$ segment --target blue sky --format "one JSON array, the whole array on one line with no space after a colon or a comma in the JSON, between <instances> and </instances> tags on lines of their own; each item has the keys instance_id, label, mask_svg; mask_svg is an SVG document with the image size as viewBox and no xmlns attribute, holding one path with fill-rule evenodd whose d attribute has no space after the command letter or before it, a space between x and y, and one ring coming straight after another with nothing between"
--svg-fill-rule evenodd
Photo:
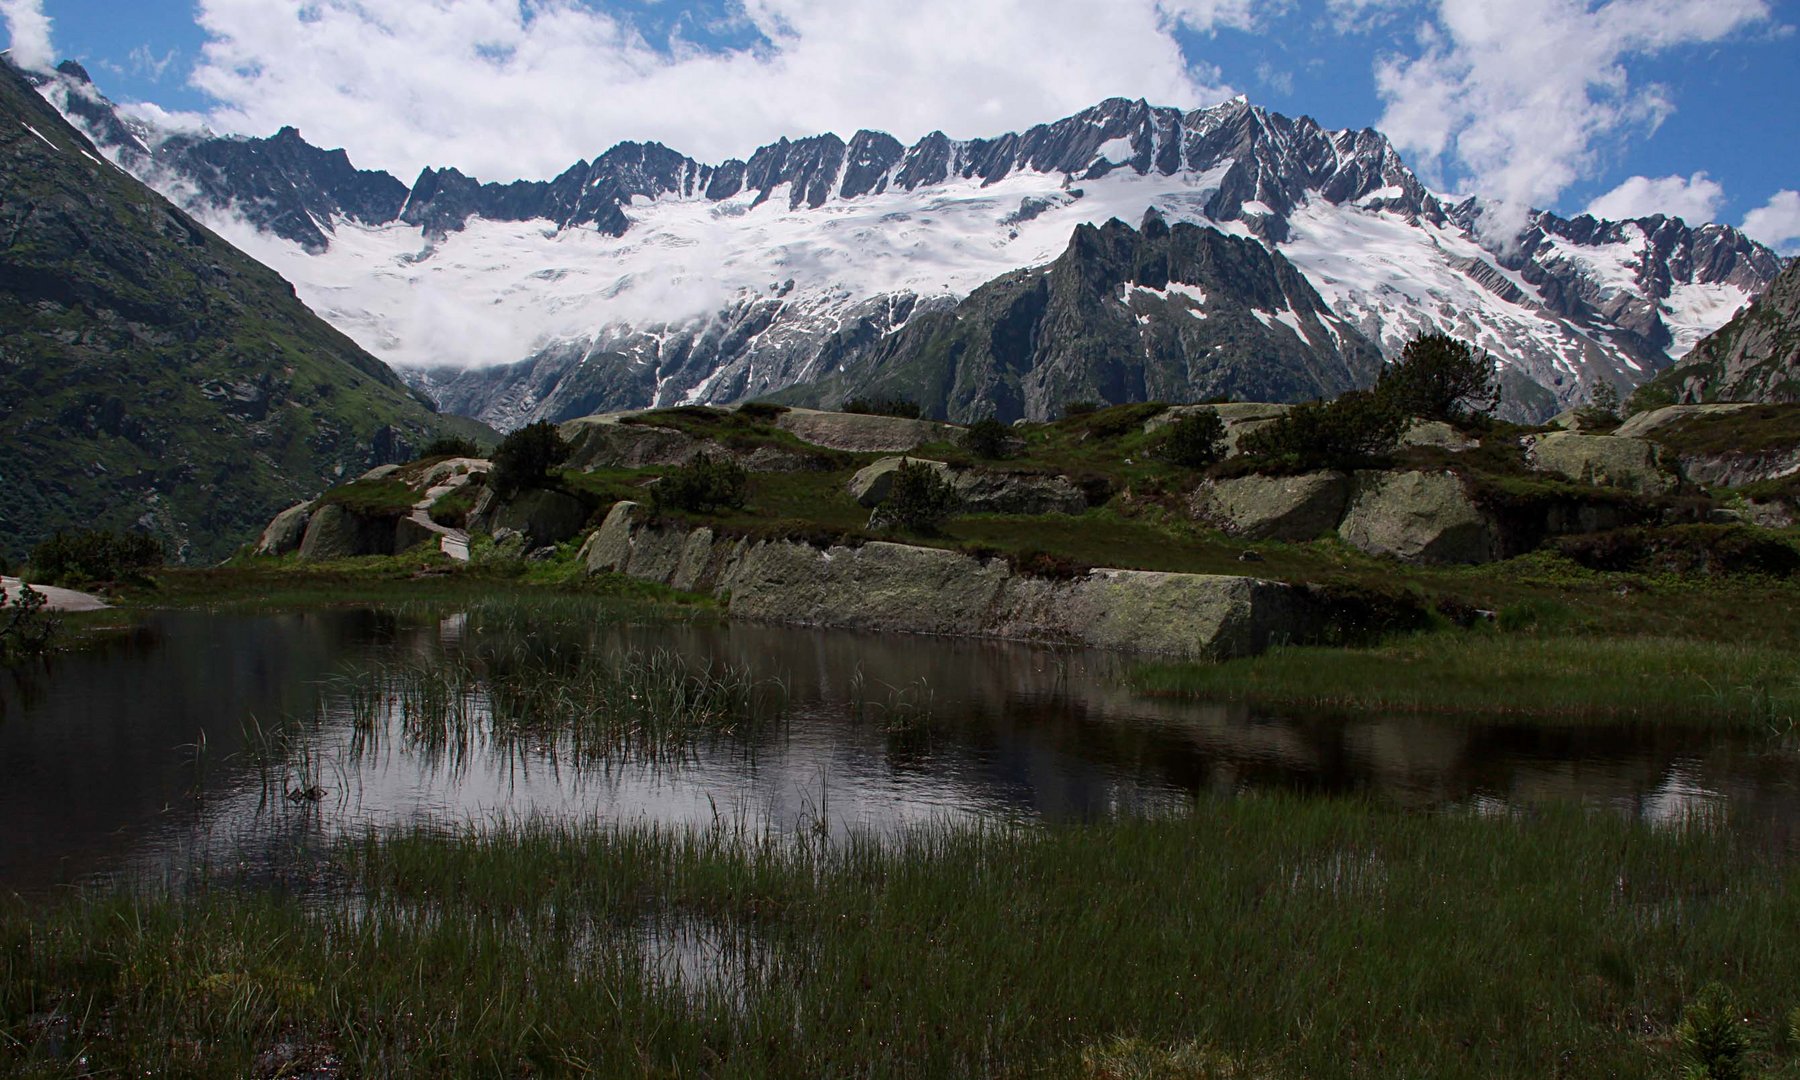
<instances>
[{"instance_id":1,"label":"blue sky","mask_svg":"<svg viewBox=\"0 0 1800 1080\"><path fill-rule=\"evenodd\" d=\"M935 127L968 138L1056 118L1112 94L1192 107L1235 91L1280 112L1311 115L1329 127L1380 126L1433 185L1575 213L1591 206L1618 215L1662 211L1738 224L1789 252L1800 244L1800 0L1297 0L916 0L879 11L859 0L316 0L0 0L16 37L33 37L32 16L48 16L49 50L84 62L106 93L221 129L262 135L290 121L317 143L346 146L357 163L410 177L423 164L454 164L489 179L548 175L623 138L656 139L710 161L741 154L778 135L879 126L909 140Z\"/></svg>"}]
</instances>

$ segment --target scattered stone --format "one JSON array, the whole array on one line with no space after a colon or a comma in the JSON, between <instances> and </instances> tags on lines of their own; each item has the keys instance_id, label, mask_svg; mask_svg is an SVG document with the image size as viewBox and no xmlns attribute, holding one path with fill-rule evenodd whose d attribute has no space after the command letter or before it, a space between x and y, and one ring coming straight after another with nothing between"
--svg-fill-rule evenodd
<instances>
[{"instance_id":1,"label":"scattered stone","mask_svg":"<svg viewBox=\"0 0 1800 1080\"><path fill-rule=\"evenodd\" d=\"M1265 561L1264 555L1254 550L1244 550L1238 557L1238 561L1248 563L1255 562L1259 563Z\"/></svg>"}]
</instances>

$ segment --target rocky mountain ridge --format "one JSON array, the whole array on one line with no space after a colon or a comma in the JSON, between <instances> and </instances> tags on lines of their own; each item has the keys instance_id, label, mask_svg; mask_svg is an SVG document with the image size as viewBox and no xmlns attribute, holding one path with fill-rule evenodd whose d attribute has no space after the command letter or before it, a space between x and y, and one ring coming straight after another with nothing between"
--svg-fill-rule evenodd
<instances>
[{"instance_id":1,"label":"rocky mountain ridge","mask_svg":"<svg viewBox=\"0 0 1800 1080\"><path fill-rule=\"evenodd\" d=\"M1641 391L1647 403L1667 401L1684 404L1725 402L1800 403L1800 262L1791 264L1758 299L1712 335L1701 341L1685 358Z\"/></svg>"},{"instance_id":2,"label":"rocky mountain ridge","mask_svg":"<svg viewBox=\"0 0 1800 1080\"><path fill-rule=\"evenodd\" d=\"M13 68L0 61L0 555L15 560L55 530L97 527L148 532L180 560L213 561L252 537L271 511L370 465L407 458L441 432L479 426L436 414L380 362L307 310L287 283L99 155Z\"/></svg>"},{"instance_id":3,"label":"rocky mountain ridge","mask_svg":"<svg viewBox=\"0 0 1800 1080\"><path fill-rule=\"evenodd\" d=\"M1116 98L1057 122L990 139L954 140L936 132L908 146L878 131L777 141L741 160L709 165L655 143L624 143L549 180L483 184L453 169L425 169L409 188L385 174L358 172L341 152L314 149L289 128L266 140L154 132L121 116L74 67L41 88L118 160L203 214L226 215L256 228L250 249L290 277L318 311L454 408L504 426L607 408L734 400L817 380L846 364L845 339L884 340L917 316L951 309L989 281L1056 260L1077 227L1156 211L1169 221L1207 224L1277 250L1306 277L1330 309L1390 353L1418 331L1439 330L1476 341L1510 369L1514 415L1541 416L1582 398L1598 381L1631 386L1670 364L1773 280L1781 259L1730 228L1655 217L1618 223L1532 212L1522 234L1498 240L1483 233L1486 204L1431 193L1378 131L1332 131L1236 100L1189 113Z\"/></svg>"}]
</instances>

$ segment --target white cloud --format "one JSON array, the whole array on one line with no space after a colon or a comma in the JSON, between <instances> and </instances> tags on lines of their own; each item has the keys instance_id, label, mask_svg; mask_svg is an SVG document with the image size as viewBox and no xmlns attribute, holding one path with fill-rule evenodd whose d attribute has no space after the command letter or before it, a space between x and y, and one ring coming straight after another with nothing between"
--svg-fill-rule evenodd
<instances>
[{"instance_id":1,"label":"white cloud","mask_svg":"<svg viewBox=\"0 0 1800 1080\"><path fill-rule=\"evenodd\" d=\"M1692 226L1715 221L1718 209L1724 198L1723 185L1710 179L1705 172L1696 172L1691 177L1671 176L1656 178L1633 176L1591 202L1586 209L1587 213L1602 219L1623 220L1660 214L1679 217Z\"/></svg>"},{"instance_id":2,"label":"white cloud","mask_svg":"<svg viewBox=\"0 0 1800 1080\"><path fill-rule=\"evenodd\" d=\"M178 56L177 51L172 49L160 56L156 55L147 44L142 44L132 50L129 57L134 72L154 82L160 82Z\"/></svg>"},{"instance_id":3,"label":"white cloud","mask_svg":"<svg viewBox=\"0 0 1800 1080\"><path fill-rule=\"evenodd\" d=\"M1800 190L1782 190L1777 193L1763 206L1748 212L1740 228L1747 235L1788 255L1800 255Z\"/></svg>"},{"instance_id":4,"label":"white cloud","mask_svg":"<svg viewBox=\"0 0 1800 1080\"><path fill-rule=\"evenodd\" d=\"M1569 184L1596 171L1599 156L1609 143L1637 130L1653 130L1674 108L1664 87L1633 84L1626 62L1683 45L1716 41L1769 15L1768 0L1614 0L1595 6L1588 0L1515 0L1502 6L1486 0L1437 0L1433 16L1418 28L1419 55L1383 58L1376 66L1377 86L1387 108L1379 126L1433 178L1468 182L1496 200L1486 218L1499 239L1524 223L1526 207L1553 205ZM1380 4L1345 0L1346 10Z\"/></svg>"},{"instance_id":5,"label":"white cloud","mask_svg":"<svg viewBox=\"0 0 1800 1080\"><path fill-rule=\"evenodd\" d=\"M656 140L710 162L744 154L780 136L879 127L906 141L943 126L955 137L990 135L1065 115L1115 94L1193 108L1229 95L1216 70L1188 63L1173 31L1251 26L1264 6L1245 0L1038 0L918 0L896 5L817 0L743 0L741 16L767 40L761 47L730 52L709 51L677 38L668 52L652 48L627 22L569 0L278 0L199 0L197 21L208 36L193 81L221 103L208 119L218 129L262 135L292 123L316 144L348 147L360 165L385 168L408 181L422 165L454 165L486 178L545 177L625 139Z\"/></svg>"},{"instance_id":6,"label":"white cloud","mask_svg":"<svg viewBox=\"0 0 1800 1080\"><path fill-rule=\"evenodd\" d=\"M4 19L10 34L12 59L22 67L33 70L50 70L57 61L51 37L52 20L43 13L42 0L0 0L0 18Z\"/></svg>"}]
</instances>

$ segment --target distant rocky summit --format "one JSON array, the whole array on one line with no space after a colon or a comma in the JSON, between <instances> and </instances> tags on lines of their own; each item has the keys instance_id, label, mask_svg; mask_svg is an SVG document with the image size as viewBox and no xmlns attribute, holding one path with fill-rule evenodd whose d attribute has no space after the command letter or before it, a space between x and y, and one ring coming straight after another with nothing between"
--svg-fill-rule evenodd
<instances>
[{"instance_id":1,"label":"distant rocky summit","mask_svg":"<svg viewBox=\"0 0 1800 1080\"><path fill-rule=\"evenodd\" d=\"M1638 392L1642 404L1721 402L1800 402L1800 260L1795 260L1770 285L1767 290L1720 329L1700 342L1687 357Z\"/></svg>"}]
</instances>

